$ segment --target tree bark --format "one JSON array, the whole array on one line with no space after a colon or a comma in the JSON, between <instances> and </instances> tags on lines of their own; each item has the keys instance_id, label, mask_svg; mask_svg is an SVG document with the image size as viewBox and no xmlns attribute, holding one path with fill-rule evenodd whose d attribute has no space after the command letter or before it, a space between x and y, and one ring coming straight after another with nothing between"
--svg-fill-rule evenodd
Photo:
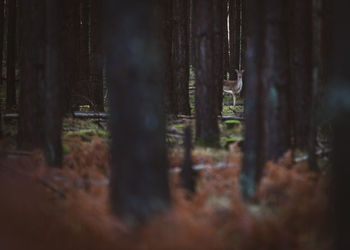
<instances>
[{"instance_id":1,"label":"tree bark","mask_svg":"<svg viewBox=\"0 0 350 250\"><path fill-rule=\"evenodd\" d=\"M22 24L21 22L23 32L22 36L23 40L23 52L21 60L21 72L20 87L19 110L18 139L19 148L30 150L37 148L43 148L45 131L44 125L45 105L45 97L42 90L45 88L45 41L45 3L41 0L34 0L32 1L22 0L21 3L24 10L23 13Z\"/></svg>"},{"instance_id":2,"label":"tree bark","mask_svg":"<svg viewBox=\"0 0 350 250\"><path fill-rule=\"evenodd\" d=\"M290 68L293 73L291 76L291 90L293 113L293 127L294 149L307 150L308 142L310 134L310 130L309 117L311 116L312 96L312 10L312 0L289 0L289 9L291 10L289 19L290 21L289 33L290 49Z\"/></svg>"},{"instance_id":3,"label":"tree bark","mask_svg":"<svg viewBox=\"0 0 350 250\"><path fill-rule=\"evenodd\" d=\"M70 39L63 39L63 50L64 72L63 70L64 88L63 90L64 94L64 100L63 105L64 109L64 113L72 112L72 106L75 101L72 98L74 93L79 93L79 87L78 83L79 79L79 46L80 14L80 0L63 0L64 8L64 33L69 35Z\"/></svg>"},{"instance_id":4,"label":"tree bark","mask_svg":"<svg viewBox=\"0 0 350 250\"><path fill-rule=\"evenodd\" d=\"M161 45L157 38L161 22L152 15L153 11L151 2L141 1L136 5L132 1L108 0L106 8L107 28L106 32L107 50L107 70L109 78L108 84L112 96L110 105L112 118L111 123L112 132L111 159L111 192L110 196L113 211L123 219L126 223L133 224L147 220L152 216L168 209L170 202L170 194L168 181L167 156L165 141L165 121L162 106L162 85L164 81L162 72L165 62L161 55L159 48Z\"/></svg>"},{"instance_id":5,"label":"tree bark","mask_svg":"<svg viewBox=\"0 0 350 250\"><path fill-rule=\"evenodd\" d=\"M97 0L91 0L90 16L91 20L91 34L90 41L91 47L90 68L91 78L90 80L92 87L93 92L90 95L93 101L94 105L93 109L100 112L104 111L103 81L103 71L104 61L102 41L102 17L102 7L103 1Z\"/></svg>"},{"instance_id":6,"label":"tree bark","mask_svg":"<svg viewBox=\"0 0 350 250\"><path fill-rule=\"evenodd\" d=\"M2 89L3 83L2 77L3 73L3 60L4 42L4 0L0 0L0 90ZM2 119L2 112L3 108L2 107L3 103L1 97L0 100L0 139L1 139L3 135L3 131L2 124L3 126Z\"/></svg>"},{"instance_id":7,"label":"tree bark","mask_svg":"<svg viewBox=\"0 0 350 250\"><path fill-rule=\"evenodd\" d=\"M196 74L196 90L195 95L196 101L195 105L196 119L196 142L205 146L219 146L219 132L217 120L217 100L214 70L213 72L214 64L214 57L213 52L214 48L213 41L213 0L203 0L201 1L196 1L194 4L195 32L196 66L195 70Z\"/></svg>"},{"instance_id":8,"label":"tree bark","mask_svg":"<svg viewBox=\"0 0 350 250\"><path fill-rule=\"evenodd\" d=\"M80 5L80 47L79 51L80 55L79 60L79 87L78 92L74 93L76 99L79 105L92 105L92 101L91 94L93 92L89 81L90 75L90 64L89 66L90 60L89 40L90 34L89 30L90 22L90 0L81 0Z\"/></svg>"},{"instance_id":9,"label":"tree bark","mask_svg":"<svg viewBox=\"0 0 350 250\"><path fill-rule=\"evenodd\" d=\"M230 71L230 66L229 61L230 63L229 50L229 35L227 21L228 23L228 0L224 0L223 7L222 11L223 11L222 15L223 35L223 79L227 80L227 73L231 72Z\"/></svg>"},{"instance_id":10,"label":"tree bark","mask_svg":"<svg viewBox=\"0 0 350 250\"><path fill-rule=\"evenodd\" d=\"M238 46L236 37L239 35L236 25L236 19L238 18L237 3L240 0L229 0L229 30L230 50L230 77L229 75L230 80L234 80L236 77L235 69L238 69L237 58L237 46Z\"/></svg>"},{"instance_id":11,"label":"tree bark","mask_svg":"<svg viewBox=\"0 0 350 250\"><path fill-rule=\"evenodd\" d=\"M223 15L224 4L225 0L213 0L213 12L214 18L213 16L214 21L213 26L213 43L214 49L213 53L214 69L214 77L216 89L217 101L218 106L217 107L217 114L221 114L222 109L223 97L223 73L222 75L223 69L223 47L224 43L223 28L224 27L223 23L222 13Z\"/></svg>"},{"instance_id":12,"label":"tree bark","mask_svg":"<svg viewBox=\"0 0 350 250\"><path fill-rule=\"evenodd\" d=\"M63 16L63 4L62 0L46 0L46 16L45 20L46 24L45 41L45 97L45 104L41 104L45 106L45 118L44 122L45 130L45 139L44 150L47 162L49 166L58 167L62 166L62 159L63 155L61 138L63 118L63 110L62 99L63 87L62 89L63 71L62 40Z\"/></svg>"},{"instance_id":13,"label":"tree bark","mask_svg":"<svg viewBox=\"0 0 350 250\"><path fill-rule=\"evenodd\" d=\"M186 115L190 115L190 109L188 89L189 85L189 14L188 10L189 6L189 0L173 0L173 21L174 19L173 28L173 66L174 88L176 95L177 113Z\"/></svg>"},{"instance_id":14,"label":"tree bark","mask_svg":"<svg viewBox=\"0 0 350 250\"><path fill-rule=\"evenodd\" d=\"M17 30L16 29L16 13L17 9L16 4L16 0L8 0L8 26L7 49L7 96L6 109L9 110L13 109L16 105L16 51L17 47L16 44L17 40L16 35Z\"/></svg>"},{"instance_id":15,"label":"tree bark","mask_svg":"<svg viewBox=\"0 0 350 250\"><path fill-rule=\"evenodd\" d=\"M264 39L263 20L263 2L260 0L251 0L247 2L247 42L246 65L246 70L250 73L246 75L247 82L246 80L244 96L245 128L244 152L243 164L240 181L243 197L247 199L253 195L261 177L263 164L262 163L260 146L262 142L262 137L261 120L262 116L261 111L261 74L261 70L263 63L263 45L261 41Z\"/></svg>"},{"instance_id":16,"label":"tree bark","mask_svg":"<svg viewBox=\"0 0 350 250\"><path fill-rule=\"evenodd\" d=\"M265 32L263 52L265 53L263 57L264 61L261 72L262 84L262 91L261 95L262 101L262 111L263 133L262 150L264 154L263 159L263 163L272 160L277 161L287 150L289 146L290 132L288 114L288 100L289 70L288 41L287 5L285 1L275 0L265 0L264 34Z\"/></svg>"}]
</instances>

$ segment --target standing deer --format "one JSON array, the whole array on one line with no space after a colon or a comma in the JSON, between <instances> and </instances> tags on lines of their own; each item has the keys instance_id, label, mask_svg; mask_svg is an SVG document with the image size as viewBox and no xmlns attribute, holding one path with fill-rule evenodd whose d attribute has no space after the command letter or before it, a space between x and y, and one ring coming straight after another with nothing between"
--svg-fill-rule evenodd
<instances>
[{"instance_id":1,"label":"standing deer","mask_svg":"<svg viewBox=\"0 0 350 250\"><path fill-rule=\"evenodd\" d=\"M238 70L236 69L237 76L237 80L224 80L223 83L223 91L226 93L232 94L233 98L233 106L235 106L236 102L236 95L237 95L241 92L243 84L243 80L242 78L244 70Z\"/></svg>"}]
</instances>

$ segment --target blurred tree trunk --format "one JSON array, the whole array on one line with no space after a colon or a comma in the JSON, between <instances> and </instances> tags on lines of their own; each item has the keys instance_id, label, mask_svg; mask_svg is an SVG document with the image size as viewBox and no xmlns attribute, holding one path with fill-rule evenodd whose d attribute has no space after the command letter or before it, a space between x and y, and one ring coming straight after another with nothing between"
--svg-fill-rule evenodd
<instances>
[{"instance_id":1,"label":"blurred tree trunk","mask_svg":"<svg viewBox=\"0 0 350 250\"><path fill-rule=\"evenodd\" d=\"M62 83L63 77L63 56L62 45L63 39L62 35L63 21L63 4L62 0L46 0L46 16L45 51L45 101L43 104L45 108L45 118L44 122L45 130L45 140L44 151L46 156L46 160L49 166L61 167L62 163L62 159L63 155L62 151L61 132L62 134L63 112L62 98L63 96L63 87Z\"/></svg>"},{"instance_id":2,"label":"blurred tree trunk","mask_svg":"<svg viewBox=\"0 0 350 250\"><path fill-rule=\"evenodd\" d=\"M190 39L189 37L190 43L190 65L192 66L192 70L194 70L195 58L195 53L193 29L194 29L194 21L193 14L194 7L193 9L194 1L196 0L190 0L190 10L189 8L190 24L189 33Z\"/></svg>"},{"instance_id":3,"label":"blurred tree trunk","mask_svg":"<svg viewBox=\"0 0 350 250\"><path fill-rule=\"evenodd\" d=\"M241 19L242 17L241 23L242 21L242 36L241 45L242 43L241 52L241 68L244 69L246 68L246 63L245 58L246 60L247 41L247 21L248 23L247 16L247 1L249 0L241 0L242 15ZM245 82L245 75L242 77L244 78L243 82ZM243 85L243 89L244 87L246 85Z\"/></svg>"},{"instance_id":4,"label":"blurred tree trunk","mask_svg":"<svg viewBox=\"0 0 350 250\"><path fill-rule=\"evenodd\" d=\"M310 136L310 121L312 101L312 0L289 0L290 18L289 32L290 50L290 68L292 73L291 76L291 90L293 114L292 124L293 128L293 144L295 149L303 150L307 150L308 143Z\"/></svg>"},{"instance_id":5,"label":"blurred tree trunk","mask_svg":"<svg viewBox=\"0 0 350 250\"><path fill-rule=\"evenodd\" d=\"M229 61L230 63L229 50L229 42L228 35L229 35L227 22L228 20L228 0L224 0L222 11L222 15L223 35L223 77L226 81L227 77L227 73L230 72L230 66Z\"/></svg>"},{"instance_id":6,"label":"blurred tree trunk","mask_svg":"<svg viewBox=\"0 0 350 250\"><path fill-rule=\"evenodd\" d=\"M165 58L165 73L164 77L165 81L164 92L165 93L164 97L165 109L167 113L172 114L177 114L176 95L175 96L174 84L173 71L172 64L173 66L172 57L172 34L173 30L172 9L172 4L173 6L172 0L167 1L163 1L158 3L160 6L161 25L162 31L161 38L163 54Z\"/></svg>"},{"instance_id":7,"label":"blurred tree trunk","mask_svg":"<svg viewBox=\"0 0 350 250\"><path fill-rule=\"evenodd\" d=\"M90 0L81 0L80 3L80 45L79 54L80 52L79 61L79 87L78 92L74 93L77 98L79 105L92 105L92 101L91 96L92 91L89 80L90 76L90 68L89 64L90 60L90 54L89 41L90 35L89 31L90 21Z\"/></svg>"},{"instance_id":8,"label":"blurred tree trunk","mask_svg":"<svg viewBox=\"0 0 350 250\"><path fill-rule=\"evenodd\" d=\"M173 66L174 88L176 95L177 113L186 115L190 115L189 92L188 93L189 81L189 10L189 0L173 0L173 21L174 19L173 27Z\"/></svg>"},{"instance_id":9,"label":"blurred tree trunk","mask_svg":"<svg viewBox=\"0 0 350 250\"><path fill-rule=\"evenodd\" d=\"M16 13L17 9L16 4L16 0L8 0L8 26L7 49L7 98L6 107L9 111L13 109L16 105L16 51L17 47L16 44L17 40L16 35Z\"/></svg>"},{"instance_id":10,"label":"blurred tree trunk","mask_svg":"<svg viewBox=\"0 0 350 250\"><path fill-rule=\"evenodd\" d=\"M338 250L350 249L349 233L350 233L349 225L350 221L350 203L348 198L350 195L349 183L350 175L349 161L350 149L349 145L350 137L350 107L349 103L350 87L350 77L349 64L350 50L349 46L350 40L350 35L348 31L348 25L350 18L348 10L350 9L350 2L346 0L335 0L327 3L330 24L329 27L331 32L327 34L330 38L329 49L330 60L328 80L329 84L328 92L329 96L328 118L332 118L332 123L334 134L332 156L332 193L331 205L335 224L334 241L333 249Z\"/></svg>"},{"instance_id":11,"label":"blurred tree trunk","mask_svg":"<svg viewBox=\"0 0 350 250\"><path fill-rule=\"evenodd\" d=\"M3 72L3 60L4 42L4 0L0 0L0 90L2 89L3 85L3 78L2 80ZM3 126L2 119L3 101L0 97L0 137L1 139L3 135L3 131L2 124Z\"/></svg>"},{"instance_id":12,"label":"blurred tree trunk","mask_svg":"<svg viewBox=\"0 0 350 250\"><path fill-rule=\"evenodd\" d=\"M219 146L219 132L217 120L217 100L214 69L214 61L213 26L213 0L203 0L194 3L195 34L196 66L195 70L196 74L196 91L195 95L196 101L195 105L196 119L196 141L200 144L207 146Z\"/></svg>"},{"instance_id":13,"label":"blurred tree trunk","mask_svg":"<svg viewBox=\"0 0 350 250\"><path fill-rule=\"evenodd\" d=\"M223 20L222 16L224 7L225 0L213 0L213 44L214 48L213 52L214 72L214 77L216 89L217 101L217 115L221 114L222 109L223 95L223 73L222 75L223 69L223 47L224 43L223 28Z\"/></svg>"},{"instance_id":14,"label":"blurred tree trunk","mask_svg":"<svg viewBox=\"0 0 350 250\"><path fill-rule=\"evenodd\" d=\"M22 22L23 54L21 66L20 97L19 114L18 141L20 147L29 150L39 148L44 151L48 165L60 167L62 163L62 146L61 142L62 120L62 94L61 90L62 84L62 53L61 49L62 41L61 37L63 6L61 0L48 0L45 2L37 0L29 1L22 0L21 3L24 9Z\"/></svg>"},{"instance_id":15,"label":"blurred tree trunk","mask_svg":"<svg viewBox=\"0 0 350 250\"><path fill-rule=\"evenodd\" d=\"M79 78L79 46L80 14L80 0L63 0L64 8L64 33L69 35L69 39L63 39L63 54L64 68L63 73L64 85L63 89L64 93L64 100L63 105L64 109L64 113L72 112L72 106L74 101L72 98L73 92L79 93L79 88L78 84Z\"/></svg>"},{"instance_id":16,"label":"blurred tree trunk","mask_svg":"<svg viewBox=\"0 0 350 250\"><path fill-rule=\"evenodd\" d=\"M104 60L102 42L102 24L102 7L103 1L99 0L91 0L90 16L91 20L91 35L90 39L91 43L90 70L91 77L90 81L92 86L92 92L90 95L92 99L95 106L94 110L102 112L104 111L103 81L103 70Z\"/></svg>"},{"instance_id":17,"label":"blurred tree trunk","mask_svg":"<svg viewBox=\"0 0 350 250\"><path fill-rule=\"evenodd\" d=\"M237 58L238 58L237 52L237 48L240 45L236 43L238 39L236 39L239 34L238 30L236 26L236 20L238 17L239 12L238 11L237 6L237 2L240 0L229 0L229 26L230 56L230 74L229 78L232 80L236 79L236 76L235 69L238 69L238 62Z\"/></svg>"},{"instance_id":18,"label":"blurred tree trunk","mask_svg":"<svg viewBox=\"0 0 350 250\"><path fill-rule=\"evenodd\" d=\"M152 216L168 209L170 202L170 196L168 180L167 155L165 141L165 122L162 104L163 67L166 60L161 56L160 41L155 38L160 36L161 20L155 18L160 15L153 15L153 5L147 1L140 1L136 6L134 2L117 0L107 0L106 12L107 70L109 77L109 89L111 93L111 126L112 130L111 161L111 201L113 211L129 224L133 224L147 220Z\"/></svg>"},{"instance_id":19,"label":"blurred tree trunk","mask_svg":"<svg viewBox=\"0 0 350 250\"><path fill-rule=\"evenodd\" d=\"M37 148L43 148L45 131L44 125L45 105L45 97L42 90L45 88L45 42L45 3L41 0L32 0L34 1L21 0L22 8L27 11L23 11L22 25L23 51L21 61L20 98L19 96L19 114L18 137L18 143L20 148L31 150Z\"/></svg>"},{"instance_id":20,"label":"blurred tree trunk","mask_svg":"<svg viewBox=\"0 0 350 250\"><path fill-rule=\"evenodd\" d=\"M265 7L264 34L265 32L263 52L265 53L263 57L264 61L261 72L262 84L262 93L261 91L262 104L263 139L262 143L263 157L263 163L272 160L277 161L287 151L290 144L290 139L288 113L288 102L289 72L288 39L288 22L287 2L278 0L265 0Z\"/></svg>"},{"instance_id":21,"label":"blurred tree trunk","mask_svg":"<svg viewBox=\"0 0 350 250\"><path fill-rule=\"evenodd\" d=\"M244 101L245 132L243 165L240 180L243 197L250 198L253 194L262 174L262 168L263 166L261 157L262 129L261 125L262 113L261 106L262 102L261 93L261 74L262 66L264 62L263 57L263 43L261 42L264 38L263 19L263 2L260 0L251 0L247 2L247 42L246 65L246 71L250 73L246 75L246 80L244 96Z\"/></svg>"}]
</instances>

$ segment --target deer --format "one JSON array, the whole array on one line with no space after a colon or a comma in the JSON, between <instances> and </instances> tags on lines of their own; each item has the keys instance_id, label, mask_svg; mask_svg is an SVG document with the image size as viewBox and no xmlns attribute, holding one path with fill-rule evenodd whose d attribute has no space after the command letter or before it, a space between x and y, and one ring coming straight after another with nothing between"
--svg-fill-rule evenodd
<instances>
[{"instance_id":1,"label":"deer","mask_svg":"<svg viewBox=\"0 0 350 250\"><path fill-rule=\"evenodd\" d=\"M237 70L236 68L237 80L224 80L223 83L223 92L231 94L233 97L233 106L235 106L236 102L236 95L237 95L241 92L243 84L243 76L244 70Z\"/></svg>"}]
</instances>

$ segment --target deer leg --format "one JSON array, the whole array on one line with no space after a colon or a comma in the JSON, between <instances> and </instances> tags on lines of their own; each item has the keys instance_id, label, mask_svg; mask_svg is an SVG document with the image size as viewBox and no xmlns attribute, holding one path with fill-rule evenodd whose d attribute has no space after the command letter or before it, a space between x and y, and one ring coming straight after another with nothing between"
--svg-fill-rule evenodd
<instances>
[{"instance_id":1,"label":"deer leg","mask_svg":"<svg viewBox=\"0 0 350 250\"><path fill-rule=\"evenodd\" d=\"M236 97L233 93L233 106L237 105L236 104Z\"/></svg>"}]
</instances>

